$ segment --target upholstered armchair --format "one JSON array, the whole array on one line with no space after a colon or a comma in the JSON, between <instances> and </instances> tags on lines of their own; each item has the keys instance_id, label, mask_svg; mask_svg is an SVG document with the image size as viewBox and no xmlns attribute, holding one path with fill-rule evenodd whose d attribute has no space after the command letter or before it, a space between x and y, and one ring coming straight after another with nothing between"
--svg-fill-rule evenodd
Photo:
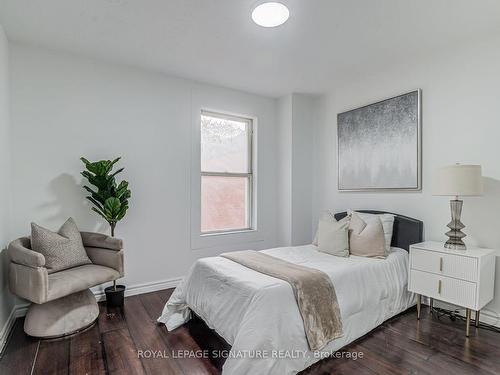
<instances>
[{"instance_id":1,"label":"upholstered armchair","mask_svg":"<svg viewBox=\"0 0 500 375\"><path fill-rule=\"evenodd\" d=\"M22 237L10 243L8 249L8 254L10 259L9 272L9 280L10 290L16 295L32 302L27 313L24 326L25 332L31 336L47 338L58 337L77 332L93 324L98 317L99 311L95 297L89 288L123 277L124 273L123 254L123 245L122 240L97 233L81 232L82 239L86 252L92 263L51 273L45 267L45 258L41 253L31 250L31 242L29 237Z\"/></svg>"}]
</instances>

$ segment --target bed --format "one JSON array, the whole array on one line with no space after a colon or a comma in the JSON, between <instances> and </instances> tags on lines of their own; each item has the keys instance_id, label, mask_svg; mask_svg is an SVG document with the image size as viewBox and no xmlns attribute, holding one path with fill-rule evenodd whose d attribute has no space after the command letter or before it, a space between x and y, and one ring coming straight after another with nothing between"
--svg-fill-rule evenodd
<instances>
[{"instance_id":1,"label":"bed","mask_svg":"<svg viewBox=\"0 0 500 375\"><path fill-rule=\"evenodd\" d=\"M387 259L376 259L352 256L344 258L318 252L314 245L275 248L261 251L266 254L297 264L320 270L327 274L335 287L343 325L343 336L330 342L319 351L310 351L304 332L304 327L292 289L287 282L255 271L223 257L204 258L197 261L169 299L158 322L165 323L170 331L190 320L193 311L212 329L216 331L232 348L223 366L223 374L295 374L367 333L388 319L406 310L415 303L415 296L407 291L408 271L408 245L422 241L422 221L395 214L391 251ZM347 214L343 212L335 215L337 221ZM380 211L364 211L368 213L385 213Z\"/></svg>"}]
</instances>

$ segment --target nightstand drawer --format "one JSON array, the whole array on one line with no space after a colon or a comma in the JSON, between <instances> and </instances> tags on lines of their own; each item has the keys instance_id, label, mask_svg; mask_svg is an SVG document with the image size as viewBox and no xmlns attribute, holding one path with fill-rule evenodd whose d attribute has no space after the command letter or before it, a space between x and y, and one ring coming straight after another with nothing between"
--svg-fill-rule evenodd
<instances>
[{"instance_id":1,"label":"nightstand drawer","mask_svg":"<svg viewBox=\"0 0 500 375\"><path fill-rule=\"evenodd\" d=\"M416 270L410 270L410 281L409 290L416 293L454 304L469 308L476 309L476 283L466 281Z\"/></svg>"},{"instance_id":2,"label":"nightstand drawer","mask_svg":"<svg viewBox=\"0 0 500 375\"><path fill-rule=\"evenodd\" d=\"M412 246L410 255L411 259L411 268L417 270L428 272L474 282L478 280L477 272L478 268L477 263L478 262L477 258L470 257L452 254L448 254L420 249Z\"/></svg>"}]
</instances>

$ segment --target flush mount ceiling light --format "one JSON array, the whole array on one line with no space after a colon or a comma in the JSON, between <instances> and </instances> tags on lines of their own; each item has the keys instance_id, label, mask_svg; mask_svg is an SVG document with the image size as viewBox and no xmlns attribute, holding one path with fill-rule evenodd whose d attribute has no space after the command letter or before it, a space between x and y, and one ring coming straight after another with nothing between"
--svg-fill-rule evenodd
<instances>
[{"instance_id":1,"label":"flush mount ceiling light","mask_svg":"<svg viewBox=\"0 0 500 375\"><path fill-rule=\"evenodd\" d=\"M267 2L259 5L253 10L252 14L252 18L255 23L260 26L269 28L278 26L284 24L288 20L289 16L289 11L287 7L283 4L278 2Z\"/></svg>"}]
</instances>

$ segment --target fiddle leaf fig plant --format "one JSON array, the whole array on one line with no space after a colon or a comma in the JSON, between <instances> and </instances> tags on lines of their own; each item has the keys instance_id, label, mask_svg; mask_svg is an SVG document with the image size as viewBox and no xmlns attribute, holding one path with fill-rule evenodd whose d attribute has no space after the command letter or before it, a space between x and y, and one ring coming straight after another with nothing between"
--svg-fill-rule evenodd
<instances>
[{"instance_id":1,"label":"fiddle leaf fig plant","mask_svg":"<svg viewBox=\"0 0 500 375\"><path fill-rule=\"evenodd\" d=\"M128 201L131 196L131 192L128 188L128 181L121 181L118 185L114 177L124 170L124 167L112 172L114 165L122 158L117 158L113 160L102 160L95 162L91 162L82 156L80 160L84 163L86 170L82 171L81 175L86 178L93 188L86 185L82 187L91 194L86 197L93 205L91 209L102 217L109 223L111 230L111 236L114 236L116 224L123 219L128 209Z\"/></svg>"}]
</instances>

